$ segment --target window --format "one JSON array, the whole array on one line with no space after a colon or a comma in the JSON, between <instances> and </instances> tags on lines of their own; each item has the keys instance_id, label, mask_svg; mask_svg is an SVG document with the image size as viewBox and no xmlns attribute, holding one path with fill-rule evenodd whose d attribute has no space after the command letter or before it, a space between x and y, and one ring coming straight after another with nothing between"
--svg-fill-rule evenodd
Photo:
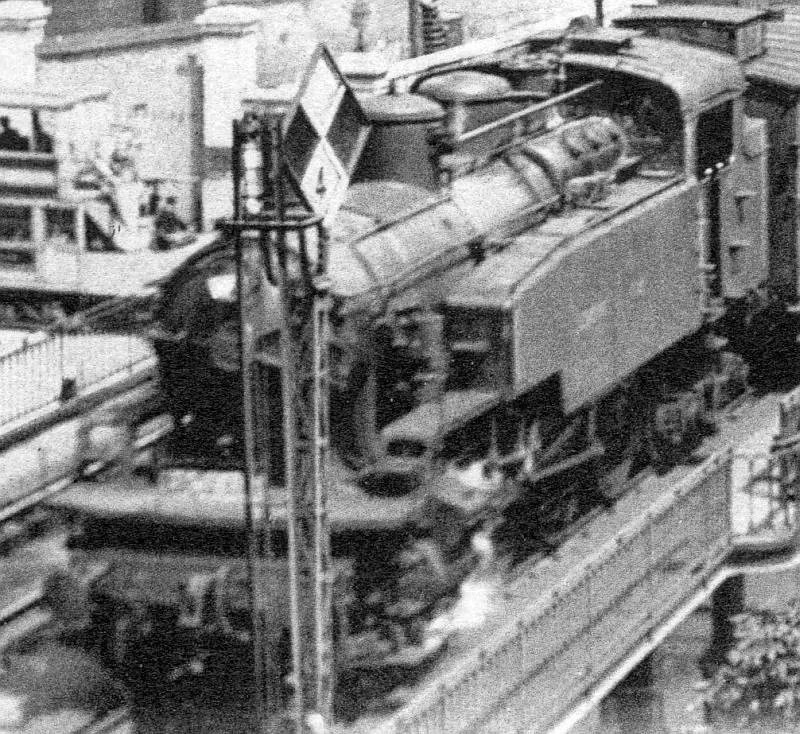
<instances>
[{"instance_id":1,"label":"window","mask_svg":"<svg viewBox=\"0 0 800 734\"><path fill-rule=\"evenodd\" d=\"M76 220L75 211L70 209L56 208L47 208L45 212L46 235L47 239L58 240L73 242L76 240Z\"/></svg>"},{"instance_id":2,"label":"window","mask_svg":"<svg viewBox=\"0 0 800 734\"><path fill-rule=\"evenodd\" d=\"M0 208L0 239L18 242L30 242L32 238L31 211L30 207L3 205Z\"/></svg>"},{"instance_id":3,"label":"window","mask_svg":"<svg viewBox=\"0 0 800 734\"><path fill-rule=\"evenodd\" d=\"M703 178L722 166L727 165L733 152L733 102L727 102L700 115L697 126L697 177Z\"/></svg>"}]
</instances>

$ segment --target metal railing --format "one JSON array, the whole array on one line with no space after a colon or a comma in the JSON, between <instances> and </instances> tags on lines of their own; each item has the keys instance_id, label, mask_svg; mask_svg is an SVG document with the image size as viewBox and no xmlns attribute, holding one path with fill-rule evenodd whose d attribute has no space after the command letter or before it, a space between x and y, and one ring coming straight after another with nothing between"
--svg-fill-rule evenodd
<instances>
[{"instance_id":1,"label":"metal railing","mask_svg":"<svg viewBox=\"0 0 800 734\"><path fill-rule=\"evenodd\" d=\"M415 733L544 731L566 713L597 679L617 665L621 657L700 585L726 554L730 543L730 454L712 457L696 472L590 556L544 598L536 598L536 587L530 588L531 606L512 623L499 631L460 672L445 679L435 691L429 691L393 717L382 732ZM518 583L530 583L524 577Z\"/></svg>"},{"instance_id":2,"label":"metal railing","mask_svg":"<svg viewBox=\"0 0 800 734\"><path fill-rule=\"evenodd\" d=\"M796 501L800 496L800 387L781 399L778 406L778 428L768 453L747 453L738 451L731 457L730 482L732 500L731 519L733 538L733 551L753 555L774 553L784 549L793 549L797 538L800 517Z\"/></svg>"},{"instance_id":3,"label":"metal railing","mask_svg":"<svg viewBox=\"0 0 800 734\"><path fill-rule=\"evenodd\" d=\"M793 546L798 528L798 514L795 500L798 477L796 471L800 455L796 446L790 450L774 451L769 454L746 453L738 452L731 457L730 479L732 500L731 511L731 524L734 548L754 553L775 551L780 545Z\"/></svg>"},{"instance_id":4,"label":"metal railing","mask_svg":"<svg viewBox=\"0 0 800 734\"><path fill-rule=\"evenodd\" d=\"M20 349L0 357L0 431L12 424L76 397L95 391L126 374L131 375L136 371L154 367L155 362L151 348L142 338L130 335L113 335L82 333L54 333L35 343L23 345Z\"/></svg>"}]
</instances>

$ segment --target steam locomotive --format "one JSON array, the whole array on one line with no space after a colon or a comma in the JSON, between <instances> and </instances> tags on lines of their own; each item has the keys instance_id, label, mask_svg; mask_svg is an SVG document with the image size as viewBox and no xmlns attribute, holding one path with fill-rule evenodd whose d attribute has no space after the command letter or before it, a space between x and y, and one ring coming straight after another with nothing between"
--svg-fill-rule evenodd
<instances>
[{"instance_id":1,"label":"steam locomotive","mask_svg":"<svg viewBox=\"0 0 800 734\"><path fill-rule=\"evenodd\" d=\"M792 348L794 334L787 304L795 299L796 259L767 203L769 179L782 155L768 148L768 120L745 114L743 65L731 55L645 35L639 30L578 28L541 34L496 54L430 68L413 80L407 92L361 98L373 129L346 201L330 232L330 273L332 285L330 525L337 578L335 600L342 665L369 669L417 665L441 649L443 623L463 581L491 551L524 552L598 501L612 501L631 475L653 462L665 466L689 454L723 408L747 388L747 355ZM49 503L79 524L70 542L75 568L93 570L70 582L100 631L107 656L121 665L154 629L189 643L193 654L222 640L248 639L244 515L241 493L242 442L235 262L232 243L222 240L189 258L162 287L154 341L175 432L155 472L78 485ZM262 604L272 624L275 649L286 651L287 618L278 296L270 285L254 278L254 302L267 304L252 321L262 355L257 374L267 395L273 559ZM765 20L757 10L729 26L735 34Z\"/></svg>"}]
</instances>

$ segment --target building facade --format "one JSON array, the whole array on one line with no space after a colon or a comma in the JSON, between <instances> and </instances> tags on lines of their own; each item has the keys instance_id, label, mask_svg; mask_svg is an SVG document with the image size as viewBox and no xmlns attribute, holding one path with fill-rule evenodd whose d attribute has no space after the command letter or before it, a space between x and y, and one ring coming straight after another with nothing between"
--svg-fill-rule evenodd
<instances>
[{"instance_id":1,"label":"building facade","mask_svg":"<svg viewBox=\"0 0 800 734\"><path fill-rule=\"evenodd\" d=\"M92 30L103 30L111 28L130 27L163 22L191 20L204 10L204 0L52 0L49 4L52 10L46 30L47 36L56 36Z\"/></svg>"}]
</instances>

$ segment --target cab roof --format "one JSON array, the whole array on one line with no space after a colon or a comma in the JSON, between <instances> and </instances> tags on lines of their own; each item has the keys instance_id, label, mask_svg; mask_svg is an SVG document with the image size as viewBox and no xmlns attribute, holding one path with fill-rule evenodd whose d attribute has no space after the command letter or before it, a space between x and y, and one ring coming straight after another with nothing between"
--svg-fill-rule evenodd
<instances>
[{"instance_id":1,"label":"cab roof","mask_svg":"<svg viewBox=\"0 0 800 734\"><path fill-rule=\"evenodd\" d=\"M614 23L619 27L635 26L640 19L678 22L683 21L695 23L699 22L715 25L734 26L745 25L768 16L766 11L754 8L716 5L708 4L667 4L655 6L636 6L631 17L615 19Z\"/></svg>"},{"instance_id":2,"label":"cab roof","mask_svg":"<svg viewBox=\"0 0 800 734\"><path fill-rule=\"evenodd\" d=\"M567 53L566 63L636 76L663 84L673 91L680 101L681 108L686 112L696 112L718 103L721 98L739 95L745 90L746 82L739 63L731 56L713 51L660 39L642 36L633 38L629 45L612 54Z\"/></svg>"}]
</instances>

